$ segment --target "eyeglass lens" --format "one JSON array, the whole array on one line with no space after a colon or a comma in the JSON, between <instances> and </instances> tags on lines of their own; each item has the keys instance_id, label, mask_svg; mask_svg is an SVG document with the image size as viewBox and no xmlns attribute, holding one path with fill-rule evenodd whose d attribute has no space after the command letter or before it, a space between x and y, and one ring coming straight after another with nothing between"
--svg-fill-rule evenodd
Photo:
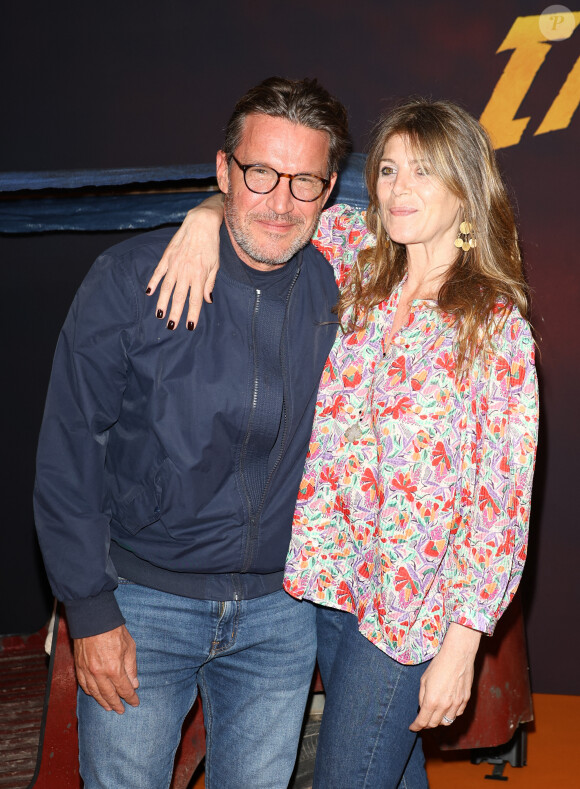
<instances>
[{"instance_id":1,"label":"eyeglass lens","mask_svg":"<svg viewBox=\"0 0 580 789\"><path fill-rule=\"evenodd\" d=\"M248 167L245 171L244 175L246 184L249 189L258 193L267 193L275 188L280 177L276 171L269 167L256 165ZM312 201L316 199L321 195L325 185L323 180L317 177L306 174L299 174L294 176L290 177L290 188L291 192L296 199L307 201Z\"/></svg>"}]
</instances>

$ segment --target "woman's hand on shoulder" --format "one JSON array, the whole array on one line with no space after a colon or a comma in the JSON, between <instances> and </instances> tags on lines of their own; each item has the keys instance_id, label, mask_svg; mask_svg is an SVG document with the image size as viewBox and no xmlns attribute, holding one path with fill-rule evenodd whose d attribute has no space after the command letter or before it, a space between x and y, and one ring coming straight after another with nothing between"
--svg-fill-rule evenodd
<instances>
[{"instance_id":1,"label":"woman's hand on shoulder","mask_svg":"<svg viewBox=\"0 0 580 789\"><path fill-rule=\"evenodd\" d=\"M481 636L479 632L452 622L445 637L440 651L430 663L422 676L419 695L419 713L409 728L417 732L426 728L434 728L440 725L449 725L463 713L471 694L474 672L474 663Z\"/></svg>"},{"instance_id":2,"label":"woman's hand on shoulder","mask_svg":"<svg viewBox=\"0 0 580 789\"><path fill-rule=\"evenodd\" d=\"M174 329L178 324L189 293L189 301L187 317L187 328L193 330L197 324L203 301L211 304L213 288L219 267L219 231L223 218L223 194L210 197L188 212L181 226L173 237L166 249L148 284L146 293L152 295L162 280L155 312L159 318L166 317L168 328ZM171 310L167 316L167 309L171 298Z\"/></svg>"}]
</instances>

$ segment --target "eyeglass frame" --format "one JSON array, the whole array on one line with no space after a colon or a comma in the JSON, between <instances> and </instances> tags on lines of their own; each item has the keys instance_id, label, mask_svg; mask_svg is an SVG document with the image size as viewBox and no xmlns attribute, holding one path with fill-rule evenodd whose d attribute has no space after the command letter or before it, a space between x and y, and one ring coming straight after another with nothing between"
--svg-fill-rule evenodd
<instances>
[{"instance_id":1,"label":"eyeglass frame","mask_svg":"<svg viewBox=\"0 0 580 789\"><path fill-rule=\"evenodd\" d=\"M330 180L316 174L303 172L295 174L283 173L279 172L271 166L259 163L245 164L241 164L235 155L231 154L231 158L242 171L245 185L248 190L255 194L269 194L278 186L282 177L288 178L290 191L293 197L300 202L314 202L319 199L330 184ZM277 177L276 183L268 190L264 192L257 191L249 187L246 178L247 171L253 167L263 167L268 169L275 173ZM319 195L309 200L298 197L293 193L292 184L293 180L300 176L307 176L318 179L323 185Z\"/></svg>"}]
</instances>

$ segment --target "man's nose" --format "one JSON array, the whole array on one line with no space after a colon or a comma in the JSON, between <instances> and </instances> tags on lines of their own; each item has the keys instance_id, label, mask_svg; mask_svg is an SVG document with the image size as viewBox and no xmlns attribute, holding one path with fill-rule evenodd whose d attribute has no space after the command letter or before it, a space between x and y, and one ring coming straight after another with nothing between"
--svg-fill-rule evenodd
<instances>
[{"instance_id":1,"label":"man's nose","mask_svg":"<svg viewBox=\"0 0 580 789\"><path fill-rule=\"evenodd\" d=\"M268 194L267 204L269 208L279 214L289 213L294 207L294 198L290 189L290 177L286 175L281 175L279 182L273 191Z\"/></svg>"}]
</instances>

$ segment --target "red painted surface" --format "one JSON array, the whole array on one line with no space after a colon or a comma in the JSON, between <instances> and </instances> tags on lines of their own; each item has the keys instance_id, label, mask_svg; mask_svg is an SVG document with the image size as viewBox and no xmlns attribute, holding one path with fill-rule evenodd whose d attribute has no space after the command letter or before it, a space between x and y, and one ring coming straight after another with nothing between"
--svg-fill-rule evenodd
<instances>
[{"instance_id":1,"label":"red painted surface","mask_svg":"<svg viewBox=\"0 0 580 789\"><path fill-rule=\"evenodd\" d=\"M30 785L42 789L78 789L82 786L78 771L78 743L76 721L76 681L70 641L65 618L60 616L53 646L49 676L49 690L40 737L41 758L40 767L36 779Z\"/></svg>"}]
</instances>

